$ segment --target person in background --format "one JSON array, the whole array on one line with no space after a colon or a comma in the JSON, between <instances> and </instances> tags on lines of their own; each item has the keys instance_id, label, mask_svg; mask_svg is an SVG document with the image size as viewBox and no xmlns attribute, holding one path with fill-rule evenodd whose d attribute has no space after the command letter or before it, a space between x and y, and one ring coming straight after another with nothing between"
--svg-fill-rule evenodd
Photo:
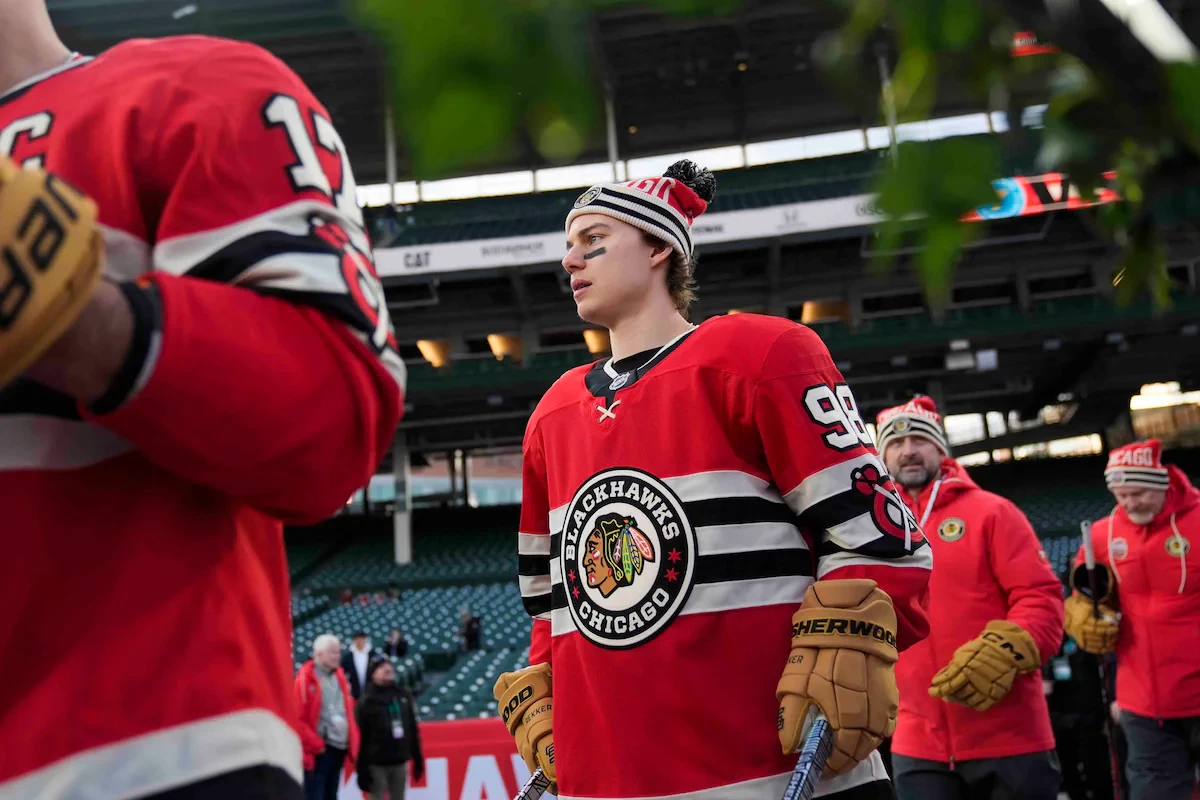
<instances>
[{"instance_id":1,"label":"person in background","mask_svg":"<svg viewBox=\"0 0 1200 800\"><path fill-rule=\"evenodd\" d=\"M389 635L389 638L383 649L385 655L392 658L402 658L407 654L409 643L400 630L393 628Z\"/></svg>"},{"instance_id":2,"label":"person in background","mask_svg":"<svg viewBox=\"0 0 1200 800\"><path fill-rule=\"evenodd\" d=\"M469 607L464 605L460 611L460 627L458 633L462 647L466 651L478 650L480 646L481 634L481 621L480 617L473 615Z\"/></svg>"},{"instance_id":3,"label":"person in background","mask_svg":"<svg viewBox=\"0 0 1200 800\"><path fill-rule=\"evenodd\" d=\"M366 631L357 631L352 636L352 647L341 657L341 667L348 679L353 698L357 701L360 697L367 683L368 666L379 653L372 653L371 646L371 641Z\"/></svg>"},{"instance_id":4,"label":"person in background","mask_svg":"<svg viewBox=\"0 0 1200 800\"><path fill-rule=\"evenodd\" d=\"M929 584L930 635L901 655L895 669L901 702L891 749L896 791L901 800L1057 800L1060 772L1040 671L1043 660L1058 652L1062 639L1063 590L1027 518L1009 500L981 489L949 453L949 442L933 399L920 396L901 406L885 410L877 417L879 451L933 550L934 566Z\"/></svg>"},{"instance_id":5,"label":"person in background","mask_svg":"<svg viewBox=\"0 0 1200 800\"><path fill-rule=\"evenodd\" d=\"M302 665L296 677L294 686L298 717L297 728L302 743L305 775L305 791L307 800L337 800L341 773L348 779L359 750L359 732L355 717L355 705L345 674L338 665L341 648L337 636L325 634L316 638L313 645L313 658Z\"/></svg>"},{"instance_id":6,"label":"person in background","mask_svg":"<svg viewBox=\"0 0 1200 800\"><path fill-rule=\"evenodd\" d=\"M1084 651L1068 636L1064 635L1061 651L1043 665L1043 679L1059 758L1063 773L1062 790L1073 800L1113 800L1113 787L1109 759L1109 753L1104 731L1105 716L1111 712L1104 704L1097 657ZM1115 669L1115 664L1106 664L1109 670Z\"/></svg>"},{"instance_id":7,"label":"person in background","mask_svg":"<svg viewBox=\"0 0 1200 800\"><path fill-rule=\"evenodd\" d=\"M395 672L391 663L384 658L371 664L369 681L356 711L361 740L357 764L359 789L370 793L372 800L403 800L406 786L407 762L412 761L412 779L419 782L424 776L424 763L415 711L415 700L409 689L397 685Z\"/></svg>"},{"instance_id":8,"label":"person in background","mask_svg":"<svg viewBox=\"0 0 1200 800\"><path fill-rule=\"evenodd\" d=\"M1193 795L1200 756L1200 593L1200 551L1192 552L1191 539L1200 539L1200 493L1177 466L1162 464L1160 441L1149 439L1112 450L1105 471L1105 482L1117 502L1110 516L1092 523L1089 533L1098 567L1104 571L1110 591L1101 594L1098 616L1090 599L1077 590L1066 601L1065 628L1083 650L1101 655L1114 652L1119 666L1116 682L1116 713L1128 747L1127 774L1132 800L1189 800ZM1085 563L1082 546L1075 564ZM1085 588L1073 579L1074 589Z\"/></svg>"}]
</instances>

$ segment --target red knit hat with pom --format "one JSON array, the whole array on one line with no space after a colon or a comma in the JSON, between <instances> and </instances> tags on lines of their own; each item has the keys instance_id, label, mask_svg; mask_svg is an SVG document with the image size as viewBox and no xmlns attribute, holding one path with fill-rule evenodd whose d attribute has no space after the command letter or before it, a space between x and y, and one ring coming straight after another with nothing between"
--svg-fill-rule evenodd
<instances>
[{"instance_id":1,"label":"red knit hat with pom","mask_svg":"<svg viewBox=\"0 0 1200 800\"><path fill-rule=\"evenodd\" d=\"M1138 486L1166 490L1169 486L1169 473L1161 460L1162 444L1157 438L1133 443L1111 450L1105 472L1106 484L1110 489L1119 486Z\"/></svg>"},{"instance_id":2,"label":"red knit hat with pom","mask_svg":"<svg viewBox=\"0 0 1200 800\"><path fill-rule=\"evenodd\" d=\"M568 214L565 227L568 232L574 218L582 214L603 214L623 221L667 242L686 263L691 261L694 249L691 233L692 222L705 211L715 195L716 181L712 173L688 160L681 160L669 167L662 177L640 179L623 183L595 185L581 194Z\"/></svg>"},{"instance_id":3,"label":"red knit hat with pom","mask_svg":"<svg viewBox=\"0 0 1200 800\"><path fill-rule=\"evenodd\" d=\"M887 409L879 413L876 420L878 449L882 455L890 441L905 436L921 436L934 442L945 454L949 454L949 446L948 439L935 403L932 398L925 396L917 396L905 404Z\"/></svg>"}]
</instances>

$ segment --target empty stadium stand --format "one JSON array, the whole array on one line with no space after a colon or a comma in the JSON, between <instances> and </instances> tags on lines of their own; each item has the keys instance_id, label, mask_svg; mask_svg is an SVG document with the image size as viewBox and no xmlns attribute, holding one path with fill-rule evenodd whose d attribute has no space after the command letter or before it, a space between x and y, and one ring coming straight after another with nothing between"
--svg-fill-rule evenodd
<instances>
[{"instance_id":1,"label":"empty stadium stand","mask_svg":"<svg viewBox=\"0 0 1200 800\"><path fill-rule=\"evenodd\" d=\"M358 541L339 553L303 584L314 589L340 589L344 587L359 589L376 589L397 586L426 586L491 581L511 580L516 573L517 560L511 532L488 531L471 533L458 533L451 537L428 536L417 538L414 544L414 560L412 564L401 566L393 562L393 541L389 538L374 538Z\"/></svg>"},{"instance_id":2,"label":"empty stadium stand","mask_svg":"<svg viewBox=\"0 0 1200 800\"><path fill-rule=\"evenodd\" d=\"M528 647L522 649L506 646L501 646L494 651L480 650L467 657L437 686L421 698L419 710L422 719L443 719L450 720L467 717L487 717L497 715L497 704L491 693L496 679L503 672L521 669L528 665Z\"/></svg>"}]
</instances>

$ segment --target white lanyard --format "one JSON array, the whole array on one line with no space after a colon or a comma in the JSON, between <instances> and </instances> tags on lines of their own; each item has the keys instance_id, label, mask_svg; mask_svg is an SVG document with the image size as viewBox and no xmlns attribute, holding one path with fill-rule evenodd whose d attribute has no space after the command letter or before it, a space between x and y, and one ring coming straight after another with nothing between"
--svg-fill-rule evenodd
<instances>
[{"instance_id":1,"label":"white lanyard","mask_svg":"<svg viewBox=\"0 0 1200 800\"><path fill-rule=\"evenodd\" d=\"M919 524L923 534L925 526L933 509L943 479L940 475L934 485L929 502L923 514Z\"/></svg>"}]
</instances>

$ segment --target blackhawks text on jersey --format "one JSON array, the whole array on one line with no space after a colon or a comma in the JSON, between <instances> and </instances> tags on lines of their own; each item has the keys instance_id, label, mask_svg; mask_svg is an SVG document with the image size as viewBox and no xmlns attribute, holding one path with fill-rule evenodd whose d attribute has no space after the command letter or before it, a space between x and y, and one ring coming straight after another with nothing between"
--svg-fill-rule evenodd
<instances>
[{"instance_id":1,"label":"blackhawks text on jersey","mask_svg":"<svg viewBox=\"0 0 1200 800\"><path fill-rule=\"evenodd\" d=\"M134 360L119 394L90 409L26 380L0 391L0 505L6 537L0 567L0 653L0 727L8 733L0 750L0 800L82 797L98 800L149 795L221 774L262 767L300 787L301 755L293 720L289 590L281 521L311 522L330 514L367 481L394 436L404 375L363 230L347 155L327 113L298 78L273 56L251 45L201 37L126 42L95 58L78 58L0 94L0 153L54 173L96 200L105 244L107 279L138 284Z\"/></svg>"},{"instance_id":2,"label":"blackhawks text on jersey","mask_svg":"<svg viewBox=\"0 0 1200 800\"><path fill-rule=\"evenodd\" d=\"M711 319L669 345L641 369L618 374L607 361L569 371L548 391L531 418L524 441L519 577L525 607L535 617L530 662L553 664L555 760L562 798L702 798L742 800L779 797L796 758L778 752L775 688L791 648L790 619L814 579L871 578L894 599L901 649L926 636L925 589L931 565L930 549L878 457L852 396L821 341L811 330L779 318L739 315ZM821 784L823 796L886 777L877 753L849 773Z\"/></svg>"}]
</instances>

